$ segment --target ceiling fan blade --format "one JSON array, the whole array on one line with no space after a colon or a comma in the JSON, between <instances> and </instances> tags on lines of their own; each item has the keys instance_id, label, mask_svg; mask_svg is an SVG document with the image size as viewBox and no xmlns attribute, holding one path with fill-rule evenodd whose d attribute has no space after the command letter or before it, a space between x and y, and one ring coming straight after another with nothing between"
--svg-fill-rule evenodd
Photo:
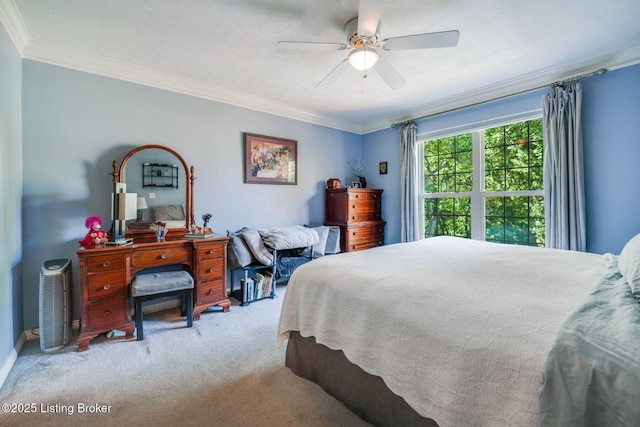
<instances>
[{"instance_id":1,"label":"ceiling fan blade","mask_svg":"<svg viewBox=\"0 0 640 427\"><path fill-rule=\"evenodd\" d=\"M325 84L336 79L347 69L348 61L346 57L324 77L314 88L315 89L324 83Z\"/></svg>"},{"instance_id":2,"label":"ceiling fan blade","mask_svg":"<svg viewBox=\"0 0 640 427\"><path fill-rule=\"evenodd\" d=\"M293 41L278 41L276 46L280 49L294 49L317 50L344 50L348 48L347 44L343 43L321 42L294 41Z\"/></svg>"},{"instance_id":3,"label":"ceiling fan blade","mask_svg":"<svg viewBox=\"0 0 640 427\"><path fill-rule=\"evenodd\" d=\"M358 26L357 31L359 35L366 37L373 37L376 33L382 11L384 0L360 0L358 19Z\"/></svg>"},{"instance_id":4,"label":"ceiling fan blade","mask_svg":"<svg viewBox=\"0 0 640 427\"><path fill-rule=\"evenodd\" d=\"M388 85L394 90L399 88L403 86L406 82L402 76L398 73L392 65L381 56L380 56L373 68Z\"/></svg>"},{"instance_id":5,"label":"ceiling fan blade","mask_svg":"<svg viewBox=\"0 0 640 427\"><path fill-rule=\"evenodd\" d=\"M384 50L401 50L416 49L431 48L452 47L457 45L459 40L459 31L454 30L448 31L428 33L405 36L391 38L383 40L381 44Z\"/></svg>"}]
</instances>

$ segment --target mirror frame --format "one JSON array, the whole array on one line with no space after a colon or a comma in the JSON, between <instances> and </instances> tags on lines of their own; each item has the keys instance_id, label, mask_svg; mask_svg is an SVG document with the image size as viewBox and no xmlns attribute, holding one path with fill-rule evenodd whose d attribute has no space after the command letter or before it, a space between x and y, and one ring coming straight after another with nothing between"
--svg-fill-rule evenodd
<instances>
[{"instance_id":1,"label":"mirror frame","mask_svg":"<svg viewBox=\"0 0 640 427\"><path fill-rule=\"evenodd\" d=\"M185 206L185 225L184 229L180 228L168 229L166 240L175 240L184 238L185 231L195 225L193 203L193 190L195 178L193 166L188 166L183 157L174 150L166 146L155 144L150 144L137 147L130 151L123 159L118 168L116 159L113 162L113 182L114 186L119 183L126 183L126 167L128 162L135 154L148 149L157 149L165 151L171 154L177 158L184 168L186 186L185 193L186 197ZM151 229L131 230L126 229L125 232L126 238L133 237L135 243L155 242L156 238L155 234Z\"/></svg>"}]
</instances>

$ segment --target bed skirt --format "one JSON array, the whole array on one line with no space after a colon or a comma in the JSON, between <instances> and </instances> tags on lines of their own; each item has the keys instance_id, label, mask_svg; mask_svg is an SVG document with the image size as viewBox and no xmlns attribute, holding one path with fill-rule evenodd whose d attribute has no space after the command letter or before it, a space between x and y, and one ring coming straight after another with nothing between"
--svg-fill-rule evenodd
<instances>
[{"instance_id":1,"label":"bed skirt","mask_svg":"<svg viewBox=\"0 0 640 427\"><path fill-rule=\"evenodd\" d=\"M287 346L285 365L292 370L295 374L318 384L328 393L337 399L364 420L378 426L422 426L437 427L437 423L430 419L424 418L408 405L404 399L390 391L380 377L369 374L356 365L351 363L340 350L333 350L321 344L317 344L314 337L304 338L296 331L291 331Z\"/></svg>"}]
</instances>

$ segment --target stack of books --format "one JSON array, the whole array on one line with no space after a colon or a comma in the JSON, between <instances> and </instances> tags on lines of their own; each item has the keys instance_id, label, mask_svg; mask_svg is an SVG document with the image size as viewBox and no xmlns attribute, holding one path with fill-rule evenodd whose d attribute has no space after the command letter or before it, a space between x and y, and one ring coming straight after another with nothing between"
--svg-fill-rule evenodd
<instances>
[{"instance_id":1,"label":"stack of books","mask_svg":"<svg viewBox=\"0 0 640 427\"><path fill-rule=\"evenodd\" d=\"M213 237L214 235L213 231L211 228L207 228L197 227L186 232L184 237L188 239L196 239Z\"/></svg>"},{"instance_id":2,"label":"stack of books","mask_svg":"<svg viewBox=\"0 0 640 427\"><path fill-rule=\"evenodd\" d=\"M132 245L133 243L133 238L124 238L113 241L107 241L106 244L108 246L123 246Z\"/></svg>"},{"instance_id":3,"label":"stack of books","mask_svg":"<svg viewBox=\"0 0 640 427\"><path fill-rule=\"evenodd\" d=\"M272 281L273 277L272 272L265 272L264 274L256 273L252 286L253 288L249 294L250 300L256 300L271 296Z\"/></svg>"}]
</instances>

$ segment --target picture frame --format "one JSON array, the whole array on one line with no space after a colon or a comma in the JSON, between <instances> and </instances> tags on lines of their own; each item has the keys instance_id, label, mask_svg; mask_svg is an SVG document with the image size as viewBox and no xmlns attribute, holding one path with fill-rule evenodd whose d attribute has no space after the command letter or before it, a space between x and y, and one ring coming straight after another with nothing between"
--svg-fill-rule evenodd
<instances>
[{"instance_id":1,"label":"picture frame","mask_svg":"<svg viewBox=\"0 0 640 427\"><path fill-rule=\"evenodd\" d=\"M388 170L388 162L386 161L379 163L379 174L387 174Z\"/></svg>"},{"instance_id":2,"label":"picture frame","mask_svg":"<svg viewBox=\"0 0 640 427\"><path fill-rule=\"evenodd\" d=\"M352 181L351 186L353 188L361 188L361 183L358 181Z\"/></svg>"},{"instance_id":3,"label":"picture frame","mask_svg":"<svg viewBox=\"0 0 640 427\"><path fill-rule=\"evenodd\" d=\"M297 185L297 141L288 139L250 133L244 133L244 183Z\"/></svg>"}]
</instances>

